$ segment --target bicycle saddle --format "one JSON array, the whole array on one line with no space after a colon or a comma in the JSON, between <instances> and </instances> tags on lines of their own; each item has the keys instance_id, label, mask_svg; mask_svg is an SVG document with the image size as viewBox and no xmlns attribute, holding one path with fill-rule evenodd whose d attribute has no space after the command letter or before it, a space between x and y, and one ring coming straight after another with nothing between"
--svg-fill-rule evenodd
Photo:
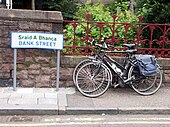
<instances>
[{"instance_id":1,"label":"bicycle saddle","mask_svg":"<svg viewBox=\"0 0 170 127\"><path fill-rule=\"evenodd\" d=\"M136 45L134 44L124 44L122 45L130 49L134 49Z\"/></svg>"}]
</instances>

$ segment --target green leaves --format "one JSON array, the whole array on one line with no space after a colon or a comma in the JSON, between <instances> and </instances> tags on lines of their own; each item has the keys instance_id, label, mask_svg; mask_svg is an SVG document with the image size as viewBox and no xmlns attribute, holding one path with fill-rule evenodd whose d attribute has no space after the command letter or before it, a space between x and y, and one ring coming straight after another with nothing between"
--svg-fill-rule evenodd
<instances>
[{"instance_id":1,"label":"green leaves","mask_svg":"<svg viewBox=\"0 0 170 127\"><path fill-rule=\"evenodd\" d=\"M169 10L170 6L170 1L168 0L136 0L137 2L137 10L136 14L139 15L143 15L144 17L143 22L152 23L168 23L166 24L170 23L170 8Z\"/></svg>"},{"instance_id":2,"label":"green leaves","mask_svg":"<svg viewBox=\"0 0 170 127\"><path fill-rule=\"evenodd\" d=\"M55 11L61 11L63 15L64 19L73 19L74 17L74 15L77 10L77 2L76 2L73 0L44 0L43 8L48 10Z\"/></svg>"},{"instance_id":3,"label":"green leaves","mask_svg":"<svg viewBox=\"0 0 170 127\"><path fill-rule=\"evenodd\" d=\"M111 14L108 8L103 5L105 4L99 3L94 4L88 3L90 4L80 5L78 7L78 11L76 12L76 16L75 18L82 21L85 21L86 19L85 15L89 13L90 14L92 14L92 19L90 20L97 21L104 21L102 22L107 21L113 21L111 15Z\"/></svg>"}]
</instances>

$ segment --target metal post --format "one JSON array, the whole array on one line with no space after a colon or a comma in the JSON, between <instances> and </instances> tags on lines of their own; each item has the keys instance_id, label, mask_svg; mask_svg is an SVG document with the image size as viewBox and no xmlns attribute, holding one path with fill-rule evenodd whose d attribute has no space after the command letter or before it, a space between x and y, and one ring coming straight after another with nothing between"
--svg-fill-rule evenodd
<instances>
[{"instance_id":1,"label":"metal post","mask_svg":"<svg viewBox=\"0 0 170 127\"><path fill-rule=\"evenodd\" d=\"M57 62L56 69L57 67L56 76L56 90L58 93L59 89L59 79L60 75L59 77L60 64L60 50L57 50Z\"/></svg>"},{"instance_id":2,"label":"metal post","mask_svg":"<svg viewBox=\"0 0 170 127\"><path fill-rule=\"evenodd\" d=\"M32 10L35 10L35 0L32 0L32 4L31 2L32 6L32 8L31 6Z\"/></svg>"},{"instance_id":3,"label":"metal post","mask_svg":"<svg viewBox=\"0 0 170 127\"><path fill-rule=\"evenodd\" d=\"M17 64L16 66L17 60L17 49L14 49L14 71L13 84L13 90L16 91L16 75L17 71L16 73L17 68Z\"/></svg>"},{"instance_id":4,"label":"metal post","mask_svg":"<svg viewBox=\"0 0 170 127\"><path fill-rule=\"evenodd\" d=\"M7 9L10 9L10 0L6 0L6 3Z\"/></svg>"},{"instance_id":5,"label":"metal post","mask_svg":"<svg viewBox=\"0 0 170 127\"><path fill-rule=\"evenodd\" d=\"M10 9L12 9L12 0L10 0Z\"/></svg>"}]
</instances>

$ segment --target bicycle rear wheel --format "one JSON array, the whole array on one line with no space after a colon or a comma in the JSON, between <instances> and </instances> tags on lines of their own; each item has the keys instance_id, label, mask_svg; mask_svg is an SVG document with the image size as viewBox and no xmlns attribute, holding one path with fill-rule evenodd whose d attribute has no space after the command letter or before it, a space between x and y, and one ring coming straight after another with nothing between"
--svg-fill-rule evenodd
<instances>
[{"instance_id":1,"label":"bicycle rear wheel","mask_svg":"<svg viewBox=\"0 0 170 127\"><path fill-rule=\"evenodd\" d=\"M132 81L130 81L130 84L133 90L137 92L138 94L143 95L151 95L157 92L161 86L162 82L162 74L160 70L161 69L158 69L157 74L148 76L145 76L141 75L139 70L138 66L131 66L129 70L128 77L128 78L132 78Z\"/></svg>"},{"instance_id":2,"label":"bicycle rear wheel","mask_svg":"<svg viewBox=\"0 0 170 127\"><path fill-rule=\"evenodd\" d=\"M91 62L84 64L78 71L76 77L76 82L75 82L78 89L80 93L87 97L96 97L100 96L106 92L109 87L109 86L111 82L111 77L110 73L111 73L107 66L100 62Z\"/></svg>"}]
</instances>

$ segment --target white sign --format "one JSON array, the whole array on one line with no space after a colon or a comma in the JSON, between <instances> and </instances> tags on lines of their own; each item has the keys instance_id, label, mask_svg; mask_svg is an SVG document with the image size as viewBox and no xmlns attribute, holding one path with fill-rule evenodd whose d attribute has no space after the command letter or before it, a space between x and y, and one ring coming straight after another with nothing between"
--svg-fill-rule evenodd
<instances>
[{"instance_id":1,"label":"white sign","mask_svg":"<svg viewBox=\"0 0 170 127\"><path fill-rule=\"evenodd\" d=\"M63 48L63 34L57 34L43 33L27 32L11 32L11 48L36 48L49 49L53 49L62 50Z\"/></svg>"}]
</instances>

